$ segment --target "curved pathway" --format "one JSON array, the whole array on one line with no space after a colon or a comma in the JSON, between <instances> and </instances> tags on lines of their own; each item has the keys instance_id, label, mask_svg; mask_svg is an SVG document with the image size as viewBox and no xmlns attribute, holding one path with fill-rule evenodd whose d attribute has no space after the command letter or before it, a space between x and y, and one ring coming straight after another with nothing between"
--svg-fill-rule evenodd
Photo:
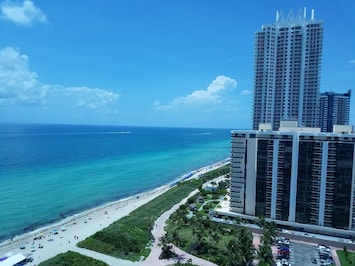
<instances>
[{"instance_id":1,"label":"curved pathway","mask_svg":"<svg viewBox=\"0 0 355 266\"><path fill-rule=\"evenodd\" d=\"M187 197L178 203L174 205L171 209L164 213L156 220L155 225L152 231L155 240L152 247L149 255L146 260L142 262L142 265L147 265L161 266L170 265L178 261L173 259L167 260L159 260L159 256L161 253L161 248L159 245L159 241L160 237L164 236L166 232L165 232L164 228L167 220L181 205L185 204L190 197L198 193L198 190L194 190L196 191L191 192ZM193 264L204 266L216 266L218 265L208 261L192 255L174 246L173 249L176 254L177 254L180 261L181 262L191 259Z\"/></svg>"}]
</instances>

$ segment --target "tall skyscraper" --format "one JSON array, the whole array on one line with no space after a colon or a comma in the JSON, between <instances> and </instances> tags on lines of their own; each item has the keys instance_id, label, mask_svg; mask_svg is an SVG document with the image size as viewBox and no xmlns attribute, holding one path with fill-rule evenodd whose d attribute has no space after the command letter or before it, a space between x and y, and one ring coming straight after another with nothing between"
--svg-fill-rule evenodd
<instances>
[{"instance_id":1,"label":"tall skyscraper","mask_svg":"<svg viewBox=\"0 0 355 266\"><path fill-rule=\"evenodd\" d=\"M349 125L350 105L351 90L349 90L345 93L324 92L320 94L320 127L322 132L332 132L334 125Z\"/></svg>"},{"instance_id":2,"label":"tall skyscraper","mask_svg":"<svg viewBox=\"0 0 355 266\"><path fill-rule=\"evenodd\" d=\"M281 120L296 120L300 126L315 127L319 126L319 102L320 80L321 61L323 38L323 22L314 19L314 11L312 10L310 19L306 19L306 8L295 16L291 11L287 17L282 13L277 12L276 17L276 23L262 26L262 31L255 33L255 63L253 121L253 130L258 129L260 123L267 123L271 124L273 130L278 130Z\"/></svg>"}]
</instances>

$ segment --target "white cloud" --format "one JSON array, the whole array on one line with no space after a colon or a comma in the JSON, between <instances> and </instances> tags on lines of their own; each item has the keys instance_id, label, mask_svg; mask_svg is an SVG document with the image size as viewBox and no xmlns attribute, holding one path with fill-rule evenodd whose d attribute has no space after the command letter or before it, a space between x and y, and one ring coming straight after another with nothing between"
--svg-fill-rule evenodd
<instances>
[{"instance_id":1,"label":"white cloud","mask_svg":"<svg viewBox=\"0 0 355 266\"><path fill-rule=\"evenodd\" d=\"M15 3L10 0L5 0L1 5L1 11L3 18L4 18L13 22L16 24L24 26L31 26L35 22L46 23L47 19L44 13L37 7L34 4L31 0L24 0L21 4Z\"/></svg>"},{"instance_id":2,"label":"white cloud","mask_svg":"<svg viewBox=\"0 0 355 266\"><path fill-rule=\"evenodd\" d=\"M196 90L187 96L183 96L173 99L170 104L164 105L159 105L159 102L155 102L155 109L165 110L172 109L180 109L186 107L192 107L197 106L199 107L204 106L209 109L213 105L217 105L222 104L225 100L223 94L234 89L237 85L237 81L231 78L224 76L217 76L215 80L210 84L206 90Z\"/></svg>"},{"instance_id":3,"label":"white cloud","mask_svg":"<svg viewBox=\"0 0 355 266\"><path fill-rule=\"evenodd\" d=\"M70 87L64 89L64 94L66 98L74 100L74 107L81 108L86 108L91 110L95 110L108 111L106 107L109 106L117 101L119 97L119 95L110 91L105 90L96 88L80 87ZM115 108L111 109L114 110Z\"/></svg>"},{"instance_id":4,"label":"white cloud","mask_svg":"<svg viewBox=\"0 0 355 266\"><path fill-rule=\"evenodd\" d=\"M244 90L240 93L243 95L251 95L252 93L252 91L250 90Z\"/></svg>"},{"instance_id":5,"label":"white cloud","mask_svg":"<svg viewBox=\"0 0 355 266\"><path fill-rule=\"evenodd\" d=\"M11 47L6 47L0 51L0 98L3 103L12 103L17 102L17 103L34 105L43 103L45 101L49 87L45 85L40 84L37 79L38 77L36 73L29 70L28 65L28 59L27 55L21 55L18 51Z\"/></svg>"},{"instance_id":6,"label":"white cloud","mask_svg":"<svg viewBox=\"0 0 355 266\"><path fill-rule=\"evenodd\" d=\"M116 108L116 102L119 98L118 94L104 89L84 87L64 87L59 85L55 86L41 83L38 79L38 75L34 72L30 71L28 64L28 56L24 54L21 55L18 50L11 47L7 47L0 50L0 104L15 105L15 104L26 105L46 105L47 107L54 106L66 107L70 109L75 108L87 109L100 112L115 112Z\"/></svg>"}]
</instances>

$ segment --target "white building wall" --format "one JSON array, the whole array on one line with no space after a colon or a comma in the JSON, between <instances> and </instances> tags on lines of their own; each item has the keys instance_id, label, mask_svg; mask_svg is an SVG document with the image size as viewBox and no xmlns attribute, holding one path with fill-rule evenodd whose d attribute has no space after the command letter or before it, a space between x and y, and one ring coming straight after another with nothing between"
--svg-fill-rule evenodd
<instances>
[{"instance_id":1,"label":"white building wall","mask_svg":"<svg viewBox=\"0 0 355 266\"><path fill-rule=\"evenodd\" d=\"M297 187L298 167L298 161L299 147L298 134L293 133L292 153L292 165L291 174L290 195L289 216L289 221L291 222L295 222L296 201L297 193Z\"/></svg>"},{"instance_id":2,"label":"white building wall","mask_svg":"<svg viewBox=\"0 0 355 266\"><path fill-rule=\"evenodd\" d=\"M248 138L247 141L247 154L246 177L245 200L245 214L250 215L255 215L256 193L256 183L257 153L257 138Z\"/></svg>"}]
</instances>

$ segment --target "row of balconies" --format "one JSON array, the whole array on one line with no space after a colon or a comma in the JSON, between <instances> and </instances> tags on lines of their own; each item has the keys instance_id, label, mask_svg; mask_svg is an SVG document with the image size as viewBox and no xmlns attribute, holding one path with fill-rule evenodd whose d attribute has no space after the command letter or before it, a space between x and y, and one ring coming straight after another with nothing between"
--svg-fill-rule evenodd
<instances>
[{"instance_id":1,"label":"row of balconies","mask_svg":"<svg viewBox=\"0 0 355 266\"><path fill-rule=\"evenodd\" d=\"M234 195L236 192L237 194L242 192L243 190L244 192L244 187L239 185L234 186L232 185L231 184L230 191L231 195Z\"/></svg>"},{"instance_id":2,"label":"row of balconies","mask_svg":"<svg viewBox=\"0 0 355 266\"><path fill-rule=\"evenodd\" d=\"M245 151L245 141L244 141L239 138L232 138L231 144L232 144L231 148L233 152L234 150L236 151L244 149Z\"/></svg>"},{"instance_id":3,"label":"row of balconies","mask_svg":"<svg viewBox=\"0 0 355 266\"><path fill-rule=\"evenodd\" d=\"M233 177L243 178L244 180L245 176L245 172L243 171L232 171L232 177L235 178Z\"/></svg>"},{"instance_id":4,"label":"row of balconies","mask_svg":"<svg viewBox=\"0 0 355 266\"><path fill-rule=\"evenodd\" d=\"M232 143L236 145L240 145L243 146L244 145L245 147L245 140L238 138L236 139L232 139Z\"/></svg>"},{"instance_id":5,"label":"row of balconies","mask_svg":"<svg viewBox=\"0 0 355 266\"><path fill-rule=\"evenodd\" d=\"M233 176L231 183L232 184L234 184L234 186L243 186L244 188L245 180L244 178L234 178Z\"/></svg>"},{"instance_id":6,"label":"row of balconies","mask_svg":"<svg viewBox=\"0 0 355 266\"><path fill-rule=\"evenodd\" d=\"M232 212L241 213L245 212L243 211L245 210L241 207L233 206L230 207L232 208L230 208Z\"/></svg>"},{"instance_id":7,"label":"row of balconies","mask_svg":"<svg viewBox=\"0 0 355 266\"><path fill-rule=\"evenodd\" d=\"M235 199L233 198L237 198L239 199L243 197L244 193L243 189L242 191L238 192L240 191L230 191L231 195L231 198Z\"/></svg>"},{"instance_id":8,"label":"row of balconies","mask_svg":"<svg viewBox=\"0 0 355 266\"><path fill-rule=\"evenodd\" d=\"M243 160L233 160L233 158L231 158L231 166L232 170L234 168L243 168L244 162Z\"/></svg>"},{"instance_id":9,"label":"row of balconies","mask_svg":"<svg viewBox=\"0 0 355 266\"><path fill-rule=\"evenodd\" d=\"M243 198L236 199L235 197L231 197L230 202L235 204L238 205L238 204L241 205L244 203L243 200Z\"/></svg>"},{"instance_id":10,"label":"row of balconies","mask_svg":"<svg viewBox=\"0 0 355 266\"><path fill-rule=\"evenodd\" d=\"M243 147L237 148L239 147L232 147L231 149L232 155L236 155L240 156L245 154L245 149Z\"/></svg>"},{"instance_id":11,"label":"row of balconies","mask_svg":"<svg viewBox=\"0 0 355 266\"><path fill-rule=\"evenodd\" d=\"M237 177L233 175L231 178L231 183L234 184L232 183L237 184L244 184L245 182L245 178L243 177Z\"/></svg>"},{"instance_id":12,"label":"row of balconies","mask_svg":"<svg viewBox=\"0 0 355 266\"><path fill-rule=\"evenodd\" d=\"M243 197L244 192L243 191L240 193L236 193L238 192L231 193L231 200L236 201L242 201L244 196Z\"/></svg>"}]
</instances>

